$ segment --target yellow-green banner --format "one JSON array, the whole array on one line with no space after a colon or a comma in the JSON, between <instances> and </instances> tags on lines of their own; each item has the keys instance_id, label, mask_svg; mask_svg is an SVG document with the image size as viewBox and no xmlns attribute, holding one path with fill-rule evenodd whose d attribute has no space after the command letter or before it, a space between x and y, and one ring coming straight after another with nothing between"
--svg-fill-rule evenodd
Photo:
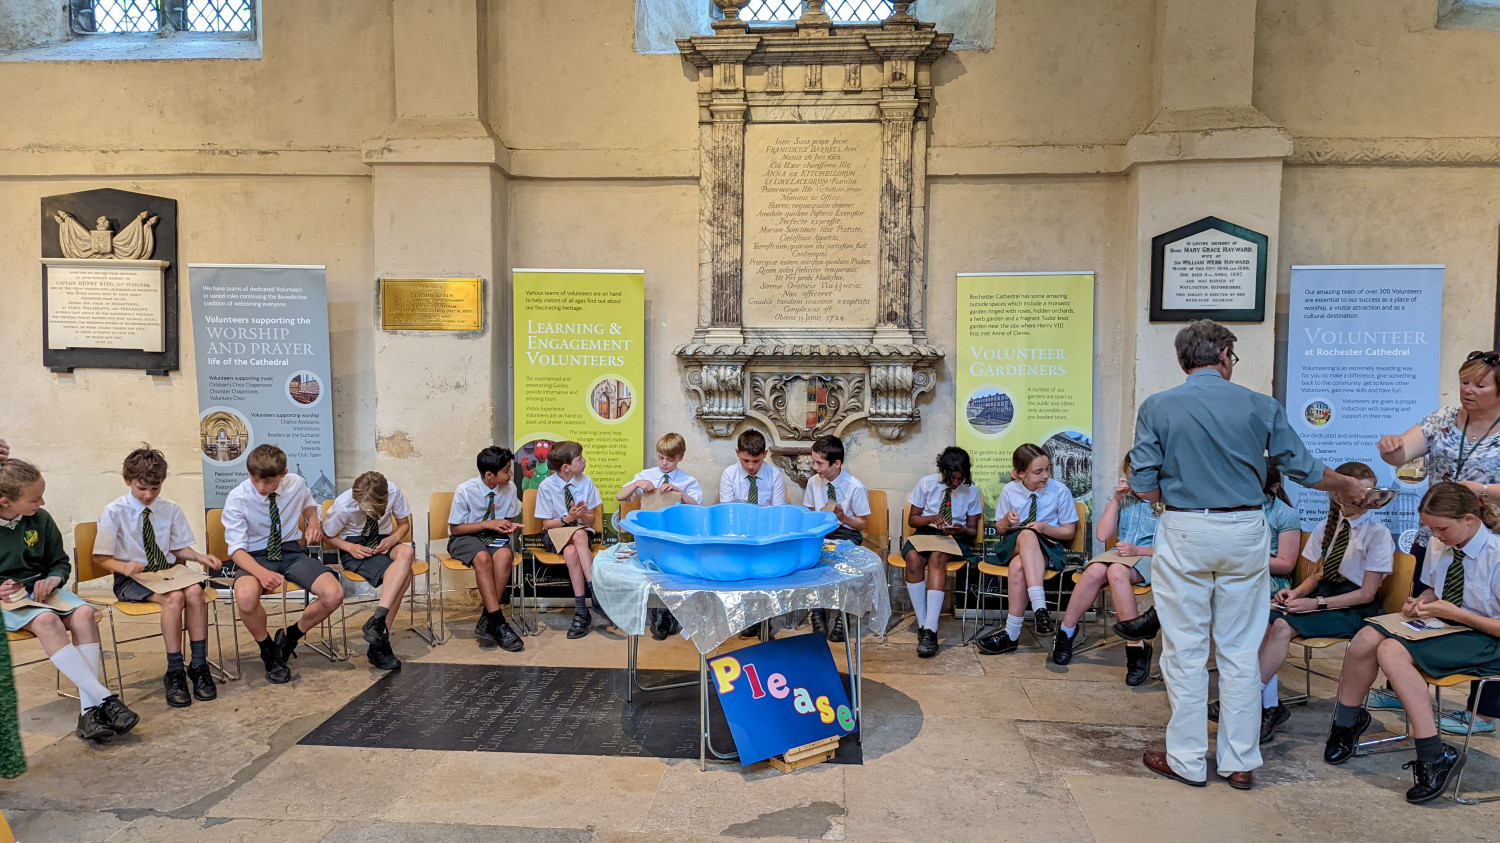
<instances>
[{"instance_id":1,"label":"yellow-green banner","mask_svg":"<svg viewBox=\"0 0 1500 843\"><path fill-rule=\"evenodd\" d=\"M513 411L517 459L515 482L521 490L536 488L549 473L546 459L553 442L569 440L582 443L587 464L586 472L599 488L607 512L616 509L615 492L643 468L644 408L644 272L623 270L559 270L513 269L514 405Z\"/></svg>"},{"instance_id":2,"label":"yellow-green banner","mask_svg":"<svg viewBox=\"0 0 1500 843\"><path fill-rule=\"evenodd\" d=\"M998 273L957 275L957 443L971 454L974 480L984 494L987 510L992 508L1002 486L1010 480L1013 450L1027 442L1042 446L1050 456L1055 478L1068 485L1076 500L1087 502L1092 490L1093 273Z\"/></svg>"}]
</instances>

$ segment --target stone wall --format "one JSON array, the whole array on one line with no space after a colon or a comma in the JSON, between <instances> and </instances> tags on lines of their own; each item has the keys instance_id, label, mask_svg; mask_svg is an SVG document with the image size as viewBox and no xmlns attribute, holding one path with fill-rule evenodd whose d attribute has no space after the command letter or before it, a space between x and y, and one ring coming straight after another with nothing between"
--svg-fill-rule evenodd
<instances>
[{"instance_id":1,"label":"stone wall","mask_svg":"<svg viewBox=\"0 0 1500 843\"><path fill-rule=\"evenodd\" d=\"M181 203L181 261L328 263L339 485L367 468L380 466L421 502L465 477L481 439L508 436L506 269L513 266L641 268L647 270L647 442L672 429L688 437L687 468L712 489L733 448L695 424L671 349L689 337L698 318L697 71L677 56L637 54L629 0L369 0L356 4L265 1L261 61L0 63L0 231L2 327L11 352L0 434L49 474L48 504L64 525L91 518L119 492L118 459L143 438L165 449L175 468L166 492L194 513L202 496L190 425L197 408L190 335L184 335L183 371L167 379L107 370L53 376L40 365L37 200L47 194L108 186L172 196ZM1491 32L1435 29L1435 0L1053 0L1000 3L994 50L951 53L933 67L935 100L928 157L927 320L930 342L949 351L936 390L921 399L922 424L900 445L882 444L861 427L848 437L849 469L889 493L893 511L953 434L954 273L980 271L1091 270L1097 272L1094 464L1112 475L1141 397L1178 381L1168 349L1176 326L1150 325L1145 318L1149 237L1212 212L1272 235L1274 289L1283 291L1293 263L1447 263L1443 396L1453 399L1456 363L1471 349L1491 346L1500 204L1500 43ZM374 278L390 272L481 275L492 281L491 331L477 343L380 337L374 330ZM1275 335L1270 322L1241 329L1242 380L1271 389ZM471 372L463 387L441 373Z\"/></svg>"}]
</instances>

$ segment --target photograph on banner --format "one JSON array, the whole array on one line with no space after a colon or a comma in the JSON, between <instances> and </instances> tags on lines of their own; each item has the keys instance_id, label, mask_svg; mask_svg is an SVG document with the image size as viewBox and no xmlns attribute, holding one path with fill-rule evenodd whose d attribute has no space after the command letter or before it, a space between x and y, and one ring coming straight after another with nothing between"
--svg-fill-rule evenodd
<instances>
[{"instance_id":1,"label":"photograph on banner","mask_svg":"<svg viewBox=\"0 0 1500 843\"><path fill-rule=\"evenodd\" d=\"M843 682L825 639L820 635L795 635L754 645L709 660L708 667L742 765L748 765L814 742L853 733L858 727Z\"/></svg>"},{"instance_id":2,"label":"photograph on banner","mask_svg":"<svg viewBox=\"0 0 1500 843\"><path fill-rule=\"evenodd\" d=\"M1037 444L1049 454L1054 478L1068 486L1075 499L1088 505L1092 492L1093 272L1066 273L982 273L957 275L957 444L971 454L973 481L982 490L988 519L1002 487L1011 479L1013 451L1026 442Z\"/></svg>"},{"instance_id":3,"label":"photograph on banner","mask_svg":"<svg viewBox=\"0 0 1500 843\"><path fill-rule=\"evenodd\" d=\"M1376 514L1397 536L1418 528L1417 506L1426 489L1425 468L1420 460L1398 469L1381 461L1376 444L1382 435L1405 432L1439 405L1442 298L1444 274L1443 266L1293 266L1290 283L1285 401L1288 418L1312 453L1331 468L1355 459L1375 469L1378 485L1400 490L1395 500ZM1326 493L1286 484L1305 530L1328 518L1328 501Z\"/></svg>"},{"instance_id":4,"label":"photograph on banner","mask_svg":"<svg viewBox=\"0 0 1500 843\"><path fill-rule=\"evenodd\" d=\"M645 373L644 276L643 271L515 269L513 273L514 355L514 429L517 456L516 485L520 491L537 488L550 472L546 459L554 442L568 440L580 442L587 463L586 472L599 489L607 512L618 508L614 493L644 467L644 411L640 405Z\"/></svg>"},{"instance_id":5,"label":"photograph on banner","mask_svg":"<svg viewBox=\"0 0 1500 843\"><path fill-rule=\"evenodd\" d=\"M287 454L288 470L303 477L316 500L330 500L336 495L333 438L328 315L325 270L323 266L282 266L190 264L188 281L200 412L198 442L203 458L205 507L220 508L229 492L246 479L245 456L263 442L277 446Z\"/></svg>"}]
</instances>

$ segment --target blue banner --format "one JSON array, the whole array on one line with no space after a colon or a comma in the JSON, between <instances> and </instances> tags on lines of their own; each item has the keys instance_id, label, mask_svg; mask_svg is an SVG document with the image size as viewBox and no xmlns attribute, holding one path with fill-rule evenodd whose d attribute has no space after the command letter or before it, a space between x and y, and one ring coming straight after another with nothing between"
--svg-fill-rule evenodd
<instances>
[{"instance_id":1,"label":"blue banner","mask_svg":"<svg viewBox=\"0 0 1500 843\"><path fill-rule=\"evenodd\" d=\"M202 453L206 509L220 508L230 490L246 479L245 458L250 450L265 442L286 451L289 471L301 475L319 502L335 496L328 312L324 266L189 265L189 282L200 415L198 445Z\"/></svg>"},{"instance_id":2,"label":"blue banner","mask_svg":"<svg viewBox=\"0 0 1500 843\"><path fill-rule=\"evenodd\" d=\"M754 763L810 743L855 732L857 725L841 679L824 636L807 633L743 648L709 661L710 672L743 765Z\"/></svg>"},{"instance_id":3,"label":"blue banner","mask_svg":"<svg viewBox=\"0 0 1500 843\"><path fill-rule=\"evenodd\" d=\"M1374 468L1380 485L1400 488L1400 495L1378 515L1397 536L1418 526L1416 508L1426 488L1425 470L1419 465L1392 467L1380 460L1376 444L1381 435L1402 433L1439 406L1443 266L1293 266L1291 278L1288 325L1286 406L1289 418L1313 454L1332 468L1354 459ZM1328 517L1327 494L1288 485L1305 530Z\"/></svg>"}]
</instances>

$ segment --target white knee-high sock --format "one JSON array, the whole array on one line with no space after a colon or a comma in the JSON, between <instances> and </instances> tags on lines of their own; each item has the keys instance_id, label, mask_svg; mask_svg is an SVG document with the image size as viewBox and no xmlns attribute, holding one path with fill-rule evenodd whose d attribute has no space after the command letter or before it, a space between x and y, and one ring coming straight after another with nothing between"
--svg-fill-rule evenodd
<instances>
[{"instance_id":1,"label":"white knee-high sock","mask_svg":"<svg viewBox=\"0 0 1500 843\"><path fill-rule=\"evenodd\" d=\"M1043 586L1028 586L1027 592L1032 610L1046 609L1045 596L1045 590Z\"/></svg>"},{"instance_id":2,"label":"white knee-high sock","mask_svg":"<svg viewBox=\"0 0 1500 843\"><path fill-rule=\"evenodd\" d=\"M1262 704L1262 708L1275 708L1279 703L1279 684L1277 676L1273 676L1268 682L1263 685Z\"/></svg>"},{"instance_id":3,"label":"white knee-high sock","mask_svg":"<svg viewBox=\"0 0 1500 843\"><path fill-rule=\"evenodd\" d=\"M93 643L93 644L75 645L80 653L85 659L93 671L95 676L102 676L102 648L100 643Z\"/></svg>"},{"instance_id":4,"label":"white knee-high sock","mask_svg":"<svg viewBox=\"0 0 1500 843\"><path fill-rule=\"evenodd\" d=\"M53 654L50 659L60 672L78 687L80 694L81 710L86 710L99 704L112 693L99 681L97 672L90 667L87 660L80 652L78 647L70 644Z\"/></svg>"},{"instance_id":5,"label":"white knee-high sock","mask_svg":"<svg viewBox=\"0 0 1500 843\"><path fill-rule=\"evenodd\" d=\"M910 596L917 622L919 627L926 627L926 613L927 609L926 596L927 589L924 581L915 583L908 582L906 586Z\"/></svg>"},{"instance_id":6,"label":"white knee-high sock","mask_svg":"<svg viewBox=\"0 0 1500 843\"><path fill-rule=\"evenodd\" d=\"M1005 630L1007 637L1013 640L1018 640L1022 631L1024 616L1017 616L1007 615Z\"/></svg>"},{"instance_id":7,"label":"white knee-high sock","mask_svg":"<svg viewBox=\"0 0 1500 843\"><path fill-rule=\"evenodd\" d=\"M925 627L932 631L936 632L941 613L945 595L945 591L929 589L926 594L926 620Z\"/></svg>"}]
</instances>

